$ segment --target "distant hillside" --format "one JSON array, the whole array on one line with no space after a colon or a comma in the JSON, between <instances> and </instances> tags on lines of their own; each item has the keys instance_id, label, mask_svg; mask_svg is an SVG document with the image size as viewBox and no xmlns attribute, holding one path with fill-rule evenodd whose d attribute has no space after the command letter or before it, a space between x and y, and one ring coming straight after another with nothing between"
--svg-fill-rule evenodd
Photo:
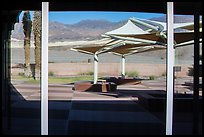
<instances>
[{"instance_id":1,"label":"distant hillside","mask_svg":"<svg viewBox=\"0 0 204 137\"><path fill-rule=\"evenodd\" d=\"M82 21L72 25L65 24L57 22L49 22L49 42L63 42L67 43L67 41L71 41L75 43L75 44L80 41L84 41L95 40L101 38L101 34L104 34L105 32L113 30L118 28L124 25L127 21L128 20L126 20L119 22L110 22L106 20L82 20ZM178 48L176 50L176 60L180 59L185 60L192 60L193 51L193 45L190 46ZM15 39L16 43L14 42L12 43L17 45L18 46L23 46L23 41L19 42L17 41L19 40L23 40L24 37L22 23L16 23L15 26L15 30L13 30L12 34L12 38ZM160 51L156 51L141 53L137 54L137 55L153 57L164 59L166 58L166 51L164 50L158 50ZM193 17L191 16L176 16L175 19L175 23L188 22L193 22ZM156 18L152 18L151 20L159 21L163 22L167 21L165 16L162 17ZM67 44L68 48L64 49L65 48L60 47L56 49L52 48L55 52L65 50L74 45ZM32 40L33 38L33 33L32 35Z\"/></svg>"},{"instance_id":2,"label":"distant hillside","mask_svg":"<svg viewBox=\"0 0 204 137\"><path fill-rule=\"evenodd\" d=\"M73 25L70 25L57 22L49 22L49 42L66 41L71 41L88 40L92 40L101 38L101 34L104 34L105 32L113 30L122 26L128 21L126 20L118 22L112 22L105 20L83 20ZM23 40L24 37L22 24L21 22L15 24L15 30L13 30L12 34L12 38ZM175 16L175 23L188 22L192 22L193 20L193 16ZM162 16L164 17L155 18L151 18L151 20L159 21L164 22L166 21L166 16Z\"/></svg>"},{"instance_id":3,"label":"distant hillside","mask_svg":"<svg viewBox=\"0 0 204 137\"><path fill-rule=\"evenodd\" d=\"M73 41L88 40L92 40L101 38L101 34L103 34L108 31L118 28L122 26L126 23L126 21L116 22L111 22L104 20L82 20L82 21L72 25L65 24L57 22L49 22L49 42L66 41ZM15 28L12 32L12 38L23 40L24 36L23 31L23 26L21 22L15 24Z\"/></svg>"},{"instance_id":4,"label":"distant hillside","mask_svg":"<svg viewBox=\"0 0 204 137\"><path fill-rule=\"evenodd\" d=\"M178 15L174 16L174 22L177 23L194 22L192 21L194 21L194 17L191 15ZM151 20L163 22L166 22L166 16L161 16L163 17L159 17L151 18Z\"/></svg>"}]
</instances>

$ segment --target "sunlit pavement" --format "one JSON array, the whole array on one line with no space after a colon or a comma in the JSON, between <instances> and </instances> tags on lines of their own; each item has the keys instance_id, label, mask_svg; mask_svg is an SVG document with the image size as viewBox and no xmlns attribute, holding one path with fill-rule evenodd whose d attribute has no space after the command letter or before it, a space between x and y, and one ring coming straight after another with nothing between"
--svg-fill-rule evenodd
<instances>
[{"instance_id":1,"label":"sunlit pavement","mask_svg":"<svg viewBox=\"0 0 204 137\"><path fill-rule=\"evenodd\" d=\"M134 92L140 92L141 89L143 93L146 90L154 90L154 92L158 90L162 90L166 91L166 81L163 77L162 79L152 80L143 80L141 84L133 85L118 85L117 87L117 91L115 92L104 93L92 92L79 92L72 90L72 89L74 85L72 84L49 84L49 90L48 94L49 96L48 100L64 100L83 99L88 99L92 100L94 96L94 98L99 100L102 99L115 99L117 100L116 96L122 93L125 94L124 90L125 91L130 92L133 94L138 94ZM12 81L13 85L18 92L24 99L29 100L40 100L40 85L38 84L28 84L24 83L21 81ZM191 89L187 86L183 85L187 81L193 81L189 79L178 79L176 80L175 81L175 93L192 93Z\"/></svg>"}]
</instances>

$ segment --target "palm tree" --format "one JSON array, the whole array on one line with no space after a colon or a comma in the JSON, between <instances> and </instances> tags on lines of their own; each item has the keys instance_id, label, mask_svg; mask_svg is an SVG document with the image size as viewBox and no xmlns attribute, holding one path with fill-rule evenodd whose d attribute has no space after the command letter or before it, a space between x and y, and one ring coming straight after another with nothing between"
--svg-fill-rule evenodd
<instances>
[{"instance_id":1,"label":"palm tree","mask_svg":"<svg viewBox=\"0 0 204 137\"><path fill-rule=\"evenodd\" d=\"M41 45L41 29L42 31L41 24L42 24L41 17L42 19L41 11L34 11L33 18L33 25L34 39L35 43L34 41L35 47L35 74L34 78L36 79L40 79L40 74L41 58L41 51L40 53L41 49L40 51Z\"/></svg>"},{"instance_id":2,"label":"palm tree","mask_svg":"<svg viewBox=\"0 0 204 137\"><path fill-rule=\"evenodd\" d=\"M25 11L23 15L23 19L22 20L24 32L25 37L24 38L24 47L25 61L25 65L24 74L27 78L28 77L32 76L32 73L30 67L30 40L31 36L32 22L30 17L30 13L29 11Z\"/></svg>"}]
</instances>

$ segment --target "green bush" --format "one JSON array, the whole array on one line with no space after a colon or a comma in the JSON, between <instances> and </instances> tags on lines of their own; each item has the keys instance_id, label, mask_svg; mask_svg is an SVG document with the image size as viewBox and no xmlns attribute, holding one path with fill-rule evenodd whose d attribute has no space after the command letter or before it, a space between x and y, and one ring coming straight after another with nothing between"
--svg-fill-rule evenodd
<instances>
[{"instance_id":1,"label":"green bush","mask_svg":"<svg viewBox=\"0 0 204 137\"><path fill-rule=\"evenodd\" d=\"M94 72L93 71L89 71L88 73L87 71L87 75L94 75Z\"/></svg>"},{"instance_id":2,"label":"green bush","mask_svg":"<svg viewBox=\"0 0 204 137\"><path fill-rule=\"evenodd\" d=\"M53 61L48 61L48 63L56 63Z\"/></svg>"},{"instance_id":3,"label":"green bush","mask_svg":"<svg viewBox=\"0 0 204 137\"><path fill-rule=\"evenodd\" d=\"M23 72L19 72L21 73L18 73L18 76L25 76Z\"/></svg>"},{"instance_id":4,"label":"green bush","mask_svg":"<svg viewBox=\"0 0 204 137\"><path fill-rule=\"evenodd\" d=\"M50 71L49 73L48 71L48 76L54 76L54 72Z\"/></svg>"},{"instance_id":5,"label":"green bush","mask_svg":"<svg viewBox=\"0 0 204 137\"><path fill-rule=\"evenodd\" d=\"M155 78L156 77L152 75L150 76L149 77L150 80L154 80Z\"/></svg>"},{"instance_id":6,"label":"green bush","mask_svg":"<svg viewBox=\"0 0 204 137\"><path fill-rule=\"evenodd\" d=\"M139 75L140 74L136 71L129 71L131 72L126 72L126 75L129 77L138 77Z\"/></svg>"},{"instance_id":7,"label":"green bush","mask_svg":"<svg viewBox=\"0 0 204 137\"><path fill-rule=\"evenodd\" d=\"M83 72L78 75L94 75L94 72L93 71L89 71L87 72Z\"/></svg>"},{"instance_id":8,"label":"green bush","mask_svg":"<svg viewBox=\"0 0 204 137\"><path fill-rule=\"evenodd\" d=\"M166 76L166 72L164 72L163 71L162 76Z\"/></svg>"}]
</instances>

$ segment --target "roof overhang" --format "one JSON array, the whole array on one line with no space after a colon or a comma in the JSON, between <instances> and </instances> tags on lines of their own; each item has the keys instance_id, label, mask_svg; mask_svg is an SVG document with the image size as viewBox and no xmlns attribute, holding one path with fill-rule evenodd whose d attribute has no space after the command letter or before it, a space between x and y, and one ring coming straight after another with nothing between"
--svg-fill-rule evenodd
<instances>
[{"instance_id":1,"label":"roof overhang","mask_svg":"<svg viewBox=\"0 0 204 137\"><path fill-rule=\"evenodd\" d=\"M158 13L162 13L166 14L166 8L167 2L155 1L154 2L146 1L141 2L130 0L120 1L122 0L103 0L99 1L93 0L77 0L61 1L49 0L49 10L52 11L117 11L138 12ZM4 10L21 10L19 11L26 10L41 10L41 1L32 0L26 1L14 0L16 1L12 1L12 4L8 2L3 2L1 8ZM194 15L196 9L198 11L201 16L202 14L202 2L174 2L174 13L176 14L189 15Z\"/></svg>"}]
</instances>

